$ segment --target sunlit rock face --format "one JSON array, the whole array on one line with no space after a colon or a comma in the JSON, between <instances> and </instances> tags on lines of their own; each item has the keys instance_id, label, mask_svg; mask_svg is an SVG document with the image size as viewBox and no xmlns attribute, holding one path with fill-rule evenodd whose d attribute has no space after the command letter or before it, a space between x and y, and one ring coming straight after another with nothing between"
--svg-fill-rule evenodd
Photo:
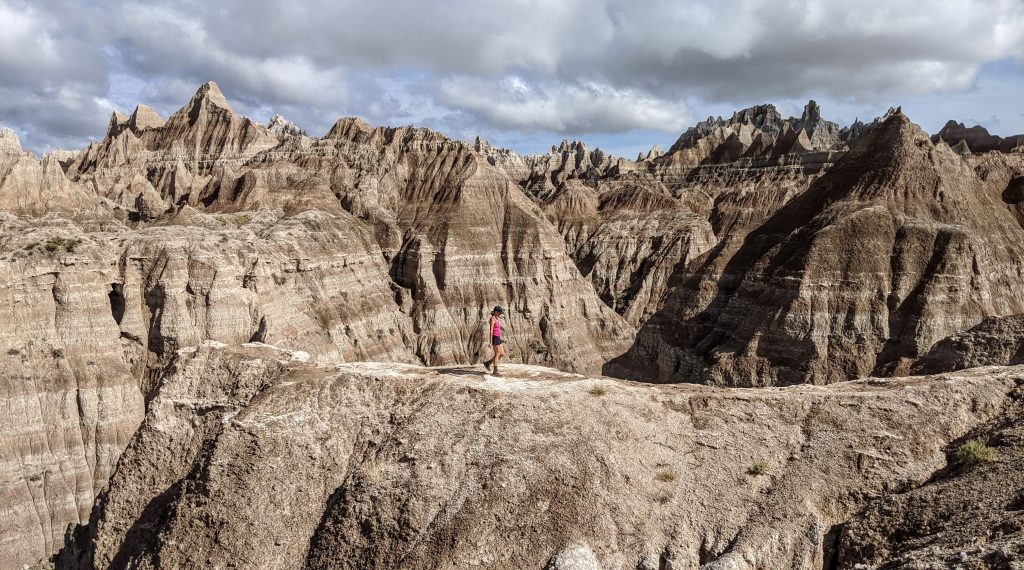
<instances>
[{"instance_id":1,"label":"sunlit rock face","mask_svg":"<svg viewBox=\"0 0 1024 570\"><path fill-rule=\"evenodd\" d=\"M728 385L759 385L831 382L868 375L904 372L935 343L953 333L971 328L988 316L1024 313L1024 289L1018 286L1024 273L1024 231L1000 196L1008 181L1002 176L982 174L946 145L936 145L903 115L897 113L860 138L834 167L778 208L739 241L725 242L696 264L691 264L677 286L665 298L662 307L641 329L636 343L627 355L610 363L606 370L614 375Z\"/></svg>"},{"instance_id":2,"label":"sunlit rock face","mask_svg":"<svg viewBox=\"0 0 1024 570\"><path fill-rule=\"evenodd\" d=\"M264 125L239 115L212 81L167 119L145 105L111 116L106 137L85 149L34 156L9 129L0 130L0 387L5 413L0 423L0 567L36 563L74 540L63 561L154 564L157 556L190 564L198 551L212 560L310 566L391 565L407 550L427 567L443 559L492 566L638 565L775 564L780 554L820 568L826 554L810 537L821 527L840 523L878 490L919 483L942 462L940 448L984 418L1010 372L973 373L928 383L923 397L904 379L891 394L871 383L829 388L826 397L807 387L748 398L749 391L714 392L714 417L699 416L705 392L630 386L595 377L600 372L649 381L749 386L813 383L1019 363L1024 157L1014 142L954 124L932 141L896 109L876 121L839 128L811 101L800 116L784 119L768 104L698 123L669 148L627 160L572 140L536 156L456 141L428 129L374 127L356 118L340 119L324 137L312 137L279 115ZM289 399L274 409L296 421L297 449L352 459L360 488L329 478L345 468L325 460L271 482L304 513L284 529L280 560L247 542L252 479L216 479L231 504L203 512L193 467L209 474L230 463L240 474L261 472L238 448L197 448L225 434L244 439L224 410L245 411L272 385ZM790 431L809 407L835 415L825 400L849 398L856 401L936 399L890 426L871 403L833 435L898 462L873 472L858 458L858 474L829 484L816 475L792 480L818 490L790 497L816 508L810 520L784 510L785 532L773 539L746 525L758 496L733 480L756 451L774 469L804 435ZM722 472L673 472L686 497L728 488L721 510L704 504L697 518L679 519L663 480L649 477L650 441L689 422L729 444L708 457ZM434 528L424 523L460 476L481 517L514 516L545 528L544 540L507 528L523 548L481 537L454 546L449 539L481 524L477 514L455 513ZM347 406L377 415L408 408L394 430L429 433L430 453L382 438L388 426L337 419L342 403L275 384L283 374L304 388L337 390ZM166 499L181 511L228 518L230 544L175 519L166 536L124 534ZM503 305L509 381L479 386L481 370L419 368L474 364L488 356L486 321L492 306ZM459 463L455 449L479 458L494 443L477 430L479 417L492 419L524 473ZM129 442L148 441L166 418L175 418L157 464L135 451L110 493L94 505ZM857 430L865 425L916 433L926 424L927 441L885 448ZM217 343L274 345L309 364L297 364L263 348L213 357ZM598 482L617 506L630 489L654 500L597 513ZM237 386L223 393L177 387L183 373ZM403 456L428 457L445 481L409 468ZM641 545L625 544L610 530L623 521L646 538ZM689 450L700 437L683 429L662 443ZM136 500L152 491L155 464L167 485L138 512ZM311 401L330 409L326 426L308 423ZM451 546L420 553L415 532ZM398 486L377 487L378 468L397 475ZM253 454L278 435L254 432ZM488 503L494 480L514 490ZM748 447L761 436L781 454ZM674 452L662 458L669 465L690 465ZM596 520L584 534L570 520ZM530 496L549 497L548 504L522 503ZM373 530L359 543L354 528Z\"/></svg>"},{"instance_id":3,"label":"sunlit rock face","mask_svg":"<svg viewBox=\"0 0 1024 570\"><path fill-rule=\"evenodd\" d=\"M383 568L407 565L419 568L563 568L571 562L598 562L593 568L648 568L640 562L661 560L681 568L822 568L829 529L856 514L871 497L924 482L945 460L945 444L998 413L1007 394L1024 378L1020 367L927 378L859 381L826 387L804 386L768 390L646 385L570 374L537 366L510 365L499 378L472 367L427 367L366 362L315 368L305 354L259 346L219 347L209 344L180 352L156 389L144 423L127 448L88 525L63 555L71 568L243 565L249 567Z\"/></svg>"}]
</instances>

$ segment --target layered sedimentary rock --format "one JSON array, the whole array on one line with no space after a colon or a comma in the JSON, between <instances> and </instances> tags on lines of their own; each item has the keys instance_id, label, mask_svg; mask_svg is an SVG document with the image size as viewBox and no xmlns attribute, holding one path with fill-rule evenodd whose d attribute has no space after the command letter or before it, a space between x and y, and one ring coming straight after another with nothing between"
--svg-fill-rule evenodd
<instances>
[{"instance_id":1,"label":"layered sedimentary rock","mask_svg":"<svg viewBox=\"0 0 1024 570\"><path fill-rule=\"evenodd\" d=\"M984 177L946 146L937 146L902 114L896 114L858 140L842 160L745 237L740 247L712 250L666 298L663 308L646 323L630 353L610 364L607 371L621 376L739 385L834 381L876 373L900 372L942 337L974 326L986 316L1022 313L1024 293L1017 285L1024 274L1024 232L998 196L1006 182L998 176Z\"/></svg>"},{"instance_id":2,"label":"layered sedimentary rock","mask_svg":"<svg viewBox=\"0 0 1024 570\"><path fill-rule=\"evenodd\" d=\"M806 105L800 118L783 119L773 105L761 105L738 111L731 118L711 117L684 132L664 156L657 161L667 167L675 168L742 161L749 165L765 166L787 162L786 156L805 165L817 168L826 165L834 159L832 152L844 151L849 140L842 138L838 124L822 119L819 105L813 100ZM811 153L813 157L797 158Z\"/></svg>"},{"instance_id":3,"label":"layered sedimentary rock","mask_svg":"<svg viewBox=\"0 0 1024 570\"><path fill-rule=\"evenodd\" d=\"M149 405L146 420L127 448L89 523L61 557L64 567L217 566L343 568L563 568L572 561L586 568L821 568L832 528L855 514L872 497L918 485L946 463L945 445L994 415L1024 374L1021 369L987 370L931 378L857 381L824 388L806 386L777 390L723 390L690 386L657 387L567 374L539 367L513 366L502 379L468 369L358 363L320 369L301 362L307 355L267 348L223 349L210 344L180 352Z\"/></svg>"},{"instance_id":4,"label":"layered sedimentary rock","mask_svg":"<svg viewBox=\"0 0 1024 570\"><path fill-rule=\"evenodd\" d=\"M499 303L510 309L506 324L510 349L525 362L546 362L577 370L598 370L604 360L626 349L633 328L601 302L567 256L562 239L546 221L541 212L505 175L466 145L427 130L372 128L357 119L341 120L324 139L315 142L301 166L331 176L333 190L347 209L370 222L391 268L392 279L411 297L417 352L425 363L463 362L476 358L484 345L482 326L491 307Z\"/></svg>"},{"instance_id":5,"label":"layered sedimentary rock","mask_svg":"<svg viewBox=\"0 0 1024 570\"><path fill-rule=\"evenodd\" d=\"M73 180L92 187L134 221L191 225L181 211L234 213L273 210L279 218L314 209L342 219L337 225L323 228L327 235L372 248L366 255L379 255L387 273L364 276L394 290L391 308L401 308L412 320L414 332L401 340L423 362L436 364L477 359L484 345L481 323L493 304L511 307L508 327L510 346L520 360L549 362L572 369L597 371L605 360L625 350L634 330L605 306L576 271L559 238L532 204L499 168L492 166L469 146L422 128L374 128L357 119L341 119L322 140L303 136L279 116L267 128L235 115L216 85L208 82L186 106L162 124L136 130L130 117L123 132L114 132L79 158L67 171ZM342 226L366 226L374 243L349 239ZM364 330L345 334L364 341ZM389 338L402 328L388 324Z\"/></svg>"},{"instance_id":6,"label":"layered sedimentary rock","mask_svg":"<svg viewBox=\"0 0 1024 570\"><path fill-rule=\"evenodd\" d=\"M66 525L87 516L93 496L101 489L123 446L142 417L142 399L150 390L152 376L178 348L213 339L234 342L257 340L301 347L323 361L378 360L414 362L412 320L396 302L385 262L370 232L341 209L334 214L311 210L290 217L235 215L212 216L186 210L164 225L131 232L116 220L97 220L79 225L56 219L47 225L7 216L3 230L8 238L0 258L4 277L0 345L4 360L4 418L1 424L6 517L0 535L2 567L41 559L61 545Z\"/></svg>"},{"instance_id":7,"label":"layered sedimentary rock","mask_svg":"<svg viewBox=\"0 0 1024 570\"><path fill-rule=\"evenodd\" d=\"M64 174L61 161L66 156L53 154L37 159L33 153L22 149L18 136L10 129L0 127L0 210L11 211L28 215L42 215L49 211L76 212L92 210L96 204L95 197L80 186L71 182Z\"/></svg>"},{"instance_id":8,"label":"layered sedimentary rock","mask_svg":"<svg viewBox=\"0 0 1024 570\"><path fill-rule=\"evenodd\" d=\"M967 330L949 336L935 343L914 366L913 371L920 373L955 370L980 366L1024 364L1024 314L1004 317L988 317L979 324Z\"/></svg>"},{"instance_id":9,"label":"layered sedimentary rock","mask_svg":"<svg viewBox=\"0 0 1024 570\"><path fill-rule=\"evenodd\" d=\"M505 329L510 359L596 373L605 361L629 348L634 327L605 305L567 255L562 238L508 176L467 145L424 129L375 129L358 120L342 120L322 140L304 136L279 120L265 127L235 114L215 84L207 83L188 104L165 121L143 105L130 116L114 115L107 138L75 156L34 159L7 130L0 141L0 208L20 214L53 214L42 223L30 218L5 217L1 266L9 311L0 337L8 358L29 363L4 372L12 423L4 424L5 471L11 508L3 522L4 564L33 562L57 549L67 524L80 521L142 413L142 402L159 370L176 349L209 340L237 343L254 340L301 348L320 361L378 360L435 364L478 361L487 352L484 326L491 307L500 303L510 310ZM105 342L83 355L50 338L59 332L23 326L54 314L77 335L100 328ZM90 303L59 303L65 285L73 298L88 296ZM63 473L60 484L46 478L48 473ZM56 438L75 445L45 445ZM37 302L25 295L42 295L48 303ZM79 400L84 410L64 409Z\"/></svg>"},{"instance_id":10,"label":"layered sedimentary rock","mask_svg":"<svg viewBox=\"0 0 1024 570\"><path fill-rule=\"evenodd\" d=\"M591 184L599 179L623 170L630 170L634 168L628 160L611 156L600 149L590 150L584 142L563 140L559 145L551 147L550 152L545 154L520 155L505 149L496 149L487 142L477 138L474 144L474 149L486 157L490 163L502 169L530 195L543 200L548 198L564 183L571 180L583 181Z\"/></svg>"},{"instance_id":11,"label":"layered sedimentary rock","mask_svg":"<svg viewBox=\"0 0 1024 570\"><path fill-rule=\"evenodd\" d=\"M89 146L68 169L69 177L90 184L100 196L110 196L111 188L122 182L122 177L144 172L150 177L160 176L182 163L195 175L208 173L218 167L237 166L257 153L278 145L281 136L247 118L236 115L216 84L210 81L201 87L190 102L164 122L156 113L141 104L124 124L115 124L104 140Z\"/></svg>"},{"instance_id":12,"label":"layered sedimentary rock","mask_svg":"<svg viewBox=\"0 0 1024 570\"><path fill-rule=\"evenodd\" d=\"M47 557L62 546L67 525L87 520L95 495L102 489L120 454L143 416L143 395L138 386L136 363L141 356L123 341L107 296L117 276L115 258L111 254L117 235L100 231L84 237L81 228L71 223L51 224L17 218L5 213L0 216L3 237L0 250L0 480L0 568L15 568Z\"/></svg>"},{"instance_id":13,"label":"layered sedimentary rock","mask_svg":"<svg viewBox=\"0 0 1024 570\"><path fill-rule=\"evenodd\" d=\"M1024 146L1024 135L1015 135L1005 138L990 134L987 129L979 125L968 127L954 120L949 120L939 132L932 136L933 142L943 141L950 145L961 145L973 153L982 153L992 151L1011 152Z\"/></svg>"},{"instance_id":14,"label":"layered sedimentary rock","mask_svg":"<svg viewBox=\"0 0 1024 570\"><path fill-rule=\"evenodd\" d=\"M1024 564L1024 391L1017 387L1000 414L985 424L974 429L947 448L951 464L936 473L926 485L904 492L891 494L876 501L839 530L833 558L835 568L850 570L861 568L962 568L969 569L1014 568ZM991 454L985 457L958 453L961 446L972 440L985 442Z\"/></svg>"},{"instance_id":15,"label":"layered sedimentary rock","mask_svg":"<svg viewBox=\"0 0 1024 570\"><path fill-rule=\"evenodd\" d=\"M580 272L591 281L601 299L633 324L641 323L656 310L673 273L711 247L717 241L710 224L668 193L664 185L637 178L606 181L593 190L577 181L566 182L543 208L559 229Z\"/></svg>"},{"instance_id":16,"label":"layered sedimentary rock","mask_svg":"<svg viewBox=\"0 0 1024 570\"><path fill-rule=\"evenodd\" d=\"M323 138L312 138L278 115L264 126L236 114L213 82L166 120L144 105L112 116L106 138L81 152L34 157L9 130L0 135L0 300L8 313L0 328L3 390L0 567L34 562L60 548L67 523L83 523L150 399L149 415L89 533L80 529L65 562L201 564L344 566L502 566L725 567L822 565L841 531L828 533L876 494L917 485L944 462L943 446L992 412L1017 372L973 372L936 379L750 392L634 386L510 366L510 379L482 384L470 369L432 370L410 366L476 362L486 351L486 315L495 303L510 309L504 328L512 360L595 374L611 358L610 371L633 379L739 385L826 383L874 373L887 375L1019 362L1024 201L1024 155L1000 142L987 153L977 130L949 128L934 145L898 111L841 130L811 101L800 117L784 119L768 104L694 126L668 151L624 160L567 140L544 155L521 156L478 140L468 145L423 128L376 128L354 118L340 120ZM261 349L221 353L210 349L216 343L272 343L320 365L375 360L402 364L315 369ZM507 542L477 533L496 519ZM895 544L905 522L877 526ZM276 514L269 526L252 530L264 506ZM706 497L697 509L680 507L683 497ZM539 537L517 526L517 518L543 530ZM164 384L164 367L179 356Z\"/></svg>"}]
</instances>

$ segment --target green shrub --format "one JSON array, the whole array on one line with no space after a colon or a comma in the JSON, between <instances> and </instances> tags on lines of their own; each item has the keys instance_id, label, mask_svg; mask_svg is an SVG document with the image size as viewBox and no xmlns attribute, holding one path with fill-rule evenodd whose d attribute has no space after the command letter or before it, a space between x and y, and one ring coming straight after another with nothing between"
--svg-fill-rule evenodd
<instances>
[{"instance_id":1,"label":"green shrub","mask_svg":"<svg viewBox=\"0 0 1024 570\"><path fill-rule=\"evenodd\" d=\"M20 350L16 348L11 348L7 350L7 355L11 356L15 356L20 354Z\"/></svg>"},{"instance_id":2,"label":"green shrub","mask_svg":"<svg viewBox=\"0 0 1024 570\"><path fill-rule=\"evenodd\" d=\"M279 287L283 285L287 282L287 278L284 276L279 276L279 275L275 273L271 275L273 280Z\"/></svg>"},{"instance_id":3,"label":"green shrub","mask_svg":"<svg viewBox=\"0 0 1024 570\"><path fill-rule=\"evenodd\" d=\"M592 387L587 391L592 395L597 396L602 396L607 395L608 391L606 387L601 385L597 385Z\"/></svg>"},{"instance_id":4,"label":"green shrub","mask_svg":"<svg viewBox=\"0 0 1024 570\"><path fill-rule=\"evenodd\" d=\"M761 461L753 464L748 470L748 474L756 476L764 475L768 473L769 465L765 462Z\"/></svg>"},{"instance_id":5,"label":"green shrub","mask_svg":"<svg viewBox=\"0 0 1024 570\"><path fill-rule=\"evenodd\" d=\"M670 469L666 468L658 471L655 477L656 480L660 482L672 482L676 480L676 475L674 471Z\"/></svg>"},{"instance_id":6,"label":"green shrub","mask_svg":"<svg viewBox=\"0 0 1024 570\"><path fill-rule=\"evenodd\" d=\"M82 243L82 239L55 237L50 239L44 244L44 248L48 253L53 253L62 247L69 253L74 253L78 245ZM32 244L33 248L36 244ZM30 249L28 246L26 249Z\"/></svg>"},{"instance_id":7,"label":"green shrub","mask_svg":"<svg viewBox=\"0 0 1024 570\"><path fill-rule=\"evenodd\" d=\"M982 463L995 461L999 459L998 451L993 447L989 446L987 441L982 438L974 438L962 444L955 450L955 458L956 462L962 465L972 465Z\"/></svg>"},{"instance_id":8,"label":"green shrub","mask_svg":"<svg viewBox=\"0 0 1024 570\"><path fill-rule=\"evenodd\" d=\"M52 348L51 353L52 357L56 359L60 359L64 357L64 350L60 348Z\"/></svg>"}]
</instances>

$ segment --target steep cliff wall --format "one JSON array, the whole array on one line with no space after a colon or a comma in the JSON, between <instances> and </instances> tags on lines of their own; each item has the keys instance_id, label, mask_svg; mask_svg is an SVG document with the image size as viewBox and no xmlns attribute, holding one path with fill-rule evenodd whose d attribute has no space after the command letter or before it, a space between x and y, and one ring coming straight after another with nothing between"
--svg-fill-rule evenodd
<instances>
[{"instance_id":1,"label":"steep cliff wall","mask_svg":"<svg viewBox=\"0 0 1024 570\"><path fill-rule=\"evenodd\" d=\"M714 249L666 298L663 308L644 325L631 352L607 366L607 372L624 376L733 385L786 384L800 382L824 383L878 373L903 371L939 339L977 324L986 316L1016 314L1024 312L1024 290L1016 286L1024 276L1024 232L998 195L1006 183L997 177L984 177L946 146L936 146L902 114L896 114L858 140L841 161L745 236L739 247Z\"/></svg>"}]
</instances>

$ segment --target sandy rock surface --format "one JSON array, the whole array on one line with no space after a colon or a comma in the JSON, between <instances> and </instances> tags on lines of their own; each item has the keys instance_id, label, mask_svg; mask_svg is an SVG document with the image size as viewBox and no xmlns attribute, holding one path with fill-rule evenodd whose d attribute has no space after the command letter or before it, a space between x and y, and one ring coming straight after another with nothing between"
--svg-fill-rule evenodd
<instances>
[{"instance_id":1,"label":"sandy rock surface","mask_svg":"<svg viewBox=\"0 0 1024 570\"><path fill-rule=\"evenodd\" d=\"M828 531L854 514L868 499L919 485L946 464L945 445L1000 412L1005 396L1024 379L1024 370L988 368L934 377L846 382L826 387L726 390L694 386L654 386L568 374L536 366L510 365L499 378L472 367L423 368L411 365L356 363L317 368L290 351L257 346L234 348L210 343L180 352L149 404L145 421L128 446L84 536L91 537L71 561L86 567L216 566L350 568L637 568L653 559L670 559L673 568L820 568Z\"/></svg>"}]
</instances>

